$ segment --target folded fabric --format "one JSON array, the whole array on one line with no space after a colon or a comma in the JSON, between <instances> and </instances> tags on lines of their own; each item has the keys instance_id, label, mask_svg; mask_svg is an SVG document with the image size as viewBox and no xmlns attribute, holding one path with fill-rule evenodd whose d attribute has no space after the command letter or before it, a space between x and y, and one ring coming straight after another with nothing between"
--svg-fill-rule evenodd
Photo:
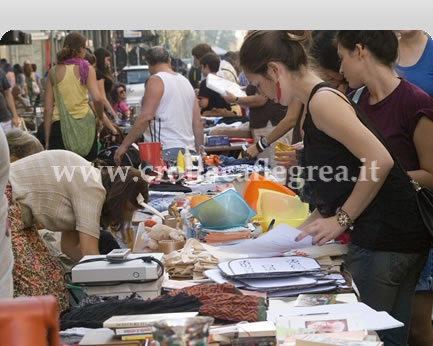
<instances>
[{"instance_id":1,"label":"folded fabric","mask_svg":"<svg viewBox=\"0 0 433 346\"><path fill-rule=\"evenodd\" d=\"M200 284L169 292L168 295L175 296L184 293L194 296L200 301L201 305L199 310L199 314L213 317L220 320L235 322L247 321L249 322L262 321L266 320L266 303L263 297L249 295L245 295L234 286L228 283L222 284Z\"/></svg>"},{"instance_id":2,"label":"folded fabric","mask_svg":"<svg viewBox=\"0 0 433 346\"><path fill-rule=\"evenodd\" d=\"M83 306L75 307L63 313L60 317L60 330L77 327L98 328L102 328L104 320L116 315L126 315L175 312L189 312L198 311L201 304L197 298L191 295L182 293L176 296L162 295L152 300L144 300L135 298L131 299L125 299L121 300L115 297L102 302L93 303Z\"/></svg>"}]
</instances>

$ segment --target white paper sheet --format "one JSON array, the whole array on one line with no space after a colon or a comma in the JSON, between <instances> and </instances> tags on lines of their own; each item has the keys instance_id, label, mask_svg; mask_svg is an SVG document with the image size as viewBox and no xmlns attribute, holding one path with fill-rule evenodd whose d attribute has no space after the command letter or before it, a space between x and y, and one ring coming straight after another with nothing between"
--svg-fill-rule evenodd
<instances>
[{"instance_id":1,"label":"white paper sheet","mask_svg":"<svg viewBox=\"0 0 433 346\"><path fill-rule=\"evenodd\" d=\"M241 243L228 246L214 247L218 251L228 253L235 253L238 255L243 255L240 257L265 257L280 256L288 251L295 249L300 249L312 246L312 238L308 236L296 243L295 238L300 234L300 230L284 224L280 224L270 231L255 239L250 239L242 241ZM207 248L211 246L206 246Z\"/></svg>"},{"instance_id":2,"label":"white paper sheet","mask_svg":"<svg viewBox=\"0 0 433 346\"><path fill-rule=\"evenodd\" d=\"M326 313L329 314L338 314L359 313L363 314L366 323L365 328L368 330L382 330L402 327L404 324L391 316L387 312L381 311L379 312L362 303L333 304L308 307L293 307L294 302L284 302L283 300L271 299L269 302L269 306L267 314L267 319L276 323L277 317L279 316L294 315Z\"/></svg>"}]
</instances>

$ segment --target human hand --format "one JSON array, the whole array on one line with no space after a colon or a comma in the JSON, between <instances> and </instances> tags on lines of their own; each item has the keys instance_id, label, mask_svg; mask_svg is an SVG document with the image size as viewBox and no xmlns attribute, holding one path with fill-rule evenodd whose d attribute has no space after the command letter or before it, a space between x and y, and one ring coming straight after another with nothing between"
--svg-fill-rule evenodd
<instances>
[{"instance_id":1,"label":"human hand","mask_svg":"<svg viewBox=\"0 0 433 346\"><path fill-rule=\"evenodd\" d=\"M255 158L258 154L259 153L257 149L256 144L253 144L249 146L245 152L246 157Z\"/></svg>"},{"instance_id":2,"label":"human hand","mask_svg":"<svg viewBox=\"0 0 433 346\"><path fill-rule=\"evenodd\" d=\"M226 102L230 104L235 103L236 101L236 96L228 91L226 91L226 95L221 95Z\"/></svg>"},{"instance_id":3,"label":"human hand","mask_svg":"<svg viewBox=\"0 0 433 346\"><path fill-rule=\"evenodd\" d=\"M284 168L289 168L293 166L297 166L298 162L296 156L296 152L297 151L294 150L290 151L274 152L274 158L276 165L286 167Z\"/></svg>"},{"instance_id":4,"label":"human hand","mask_svg":"<svg viewBox=\"0 0 433 346\"><path fill-rule=\"evenodd\" d=\"M329 241L333 240L343 233L346 230L338 224L336 216L325 218L321 217L304 226L298 229L302 232L296 237L295 241L299 241L303 239L309 234L312 238L312 244L321 246Z\"/></svg>"},{"instance_id":5,"label":"human hand","mask_svg":"<svg viewBox=\"0 0 433 346\"><path fill-rule=\"evenodd\" d=\"M13 127L18 128L20 128L22 123L23 121L24 123L24 119L21 118L17 116L14 116L11 120Z\"/></svg>"},{"instance_id":6,"label":"human hand","mask_svg":"<svg viewBox=\"0 0 433 346\"><path fill-rule=\"evenodd\" d=\"M127 150L128 149L121 145L120 145L118 149L116 151L114 155L114 161L117 166L120 166L121 161L123 156Z\"/></svg>"}]
</instances>

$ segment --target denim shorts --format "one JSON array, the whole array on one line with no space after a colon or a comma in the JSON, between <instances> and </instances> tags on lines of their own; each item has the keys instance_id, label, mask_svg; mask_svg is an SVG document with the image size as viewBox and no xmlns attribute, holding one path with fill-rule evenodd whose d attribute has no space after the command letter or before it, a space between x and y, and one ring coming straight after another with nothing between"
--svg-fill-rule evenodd
<instances>
[{"instance_id":1,"label":"denim shorts","mask_svg":"<svg viewBox=\"0 0 433 346\"><path fill-rule=\"evenodd\" d=\"M420 275L418 282L417 281L416 291L433 291L433 249L431 249L425 265Z\"/></svg>"}]
</instances>

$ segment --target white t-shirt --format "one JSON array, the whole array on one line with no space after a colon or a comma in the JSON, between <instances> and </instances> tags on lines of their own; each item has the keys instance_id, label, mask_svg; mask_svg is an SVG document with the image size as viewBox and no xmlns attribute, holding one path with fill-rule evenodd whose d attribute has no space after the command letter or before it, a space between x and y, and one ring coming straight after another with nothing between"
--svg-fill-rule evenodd
<instances>
[{"instance_id":1,"label":"white t-shirt","mask_svg":"<svg viewBox=\"0 0 433 346\"><path fill-rule=\"evenodd\" d=\"M159 105L155 114L155 120L150 122L149 127L144 133L144 138L145 142L161 142L163 150L174 148L188 148L195 151L195 142L193 130L193 109L196 98L194 91L189 81L183 76L179 74L174 75L166 72L160 72L154 75L158 76L164 84L164 91Z\"/></svg>"}]
</instances>

